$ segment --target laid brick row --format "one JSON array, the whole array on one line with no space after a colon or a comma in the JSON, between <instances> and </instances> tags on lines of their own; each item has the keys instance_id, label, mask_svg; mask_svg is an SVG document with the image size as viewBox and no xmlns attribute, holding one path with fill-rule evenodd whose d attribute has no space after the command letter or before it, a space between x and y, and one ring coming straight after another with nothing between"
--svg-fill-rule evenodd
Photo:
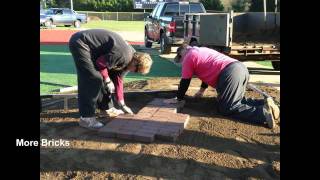
<instances>
[{"instance_id":1,"label":"laid brick row","mask_svg":"<svg viewBox=\"0 0 320 180\"><path fill-rule=\"evenodd\" d=\"M168 141L176 141L178 137L183 131L186 127L189 119L189 115L177 113L179 107L169 104L164 103L162 99L155 99L146 105L148 106L141 109L137 114L133 115L121 115L115 118L104 127L99 130L100 134L106 137L134 140L138 141L147 142L152 142L156 139Z\"/></svg>"}]
</instances>

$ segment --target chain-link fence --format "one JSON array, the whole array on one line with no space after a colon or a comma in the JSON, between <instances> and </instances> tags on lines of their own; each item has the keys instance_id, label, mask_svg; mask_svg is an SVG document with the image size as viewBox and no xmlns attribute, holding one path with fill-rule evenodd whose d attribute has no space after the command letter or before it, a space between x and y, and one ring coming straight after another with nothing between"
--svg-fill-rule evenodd
<instances>
[{"instance_id":1,"label":"chain-link fence","mask_svg":"<svg viewBox=\"0 0 320 180\"><path fill-rule=\"evenodd\" d=\"M143 21L146 14L142 12L102 12L84 11L76 11L79 13L86 14L88 18L89 21L96 20L108 20L125 21ZM146 13L147 14L149 14L150 13Z\"/></svg>"}]
</instances>

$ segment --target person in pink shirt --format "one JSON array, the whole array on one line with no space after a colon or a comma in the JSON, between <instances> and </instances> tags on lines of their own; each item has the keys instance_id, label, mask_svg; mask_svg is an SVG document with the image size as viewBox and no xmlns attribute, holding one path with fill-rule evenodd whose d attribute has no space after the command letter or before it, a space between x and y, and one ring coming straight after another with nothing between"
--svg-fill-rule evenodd
<instances>
[{"instance_id":1,"label":"person in pink shirt","mask_svg":"<svg viewBox=\"0 0 320 180\"><path fill-rule=\"evenodd\" d=\"M275 119L278 119L280 111L271 98L261 99L246 99L244 96L249 78L249 73L247 67L239 61L212 49L204 47L192 47L185 44L178 48L176 57L175 58L175 62L182 64L182 73L179 87L176 98L166 101L169 103L178 103L185 104L184 97L193 76L198 77L202 82L200 89L195 95L197 97L202 97L208 86L216 88L217 92L218 110L221 114L235 118L246 122L262 124L267 124L270 128L274 128L275 124Z\"/></svg>"}]
</instances>

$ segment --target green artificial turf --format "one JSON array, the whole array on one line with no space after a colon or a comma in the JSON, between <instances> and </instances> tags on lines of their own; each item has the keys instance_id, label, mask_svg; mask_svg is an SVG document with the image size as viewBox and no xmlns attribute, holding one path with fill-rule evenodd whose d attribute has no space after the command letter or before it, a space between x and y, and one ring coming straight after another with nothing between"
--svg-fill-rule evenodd
<instances>
[{"instance_id":1,"label":"green artificial turf","mask_svg":"<svg viewBox=\"0 0 320 180\"><path fill-rule=\"evenodd\" d=\"M42 94L55 93L53 91L61 88L73 86L77 85L76 71L72 57L70 53L67 45L41 45L40 48L40 93ZM125 78L125 82L149 79L155 77L179 77L181 72L180 68L176 66L172 63L162 58L157 55L151 55L153 60L153 64L150 73L146 75L137 74L133 73L129 73Z\"/></svg>"}]
</instances>

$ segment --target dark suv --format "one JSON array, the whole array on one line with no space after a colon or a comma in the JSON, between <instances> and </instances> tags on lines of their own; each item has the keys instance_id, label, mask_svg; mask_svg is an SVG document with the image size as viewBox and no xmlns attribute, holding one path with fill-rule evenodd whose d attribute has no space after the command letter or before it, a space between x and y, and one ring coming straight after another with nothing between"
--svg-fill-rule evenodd
<instances>
[{"instance_id":1,"label":"dark suv","mask_svg":"<svg viewBox=\"0 0 320 180\"><path fill-rule=\"evenodd\" d=\"M171 47L175 45L181 45L184 41L184 25L183 27L184 15L186 13L205 13L206 11L202 3L190 2L159 2L156 6L151 13L145 20L145 47L151 47L153 42L160 43L160 50L162 54L167 54L171 52Z\"/></svg>"}]
</instances>

